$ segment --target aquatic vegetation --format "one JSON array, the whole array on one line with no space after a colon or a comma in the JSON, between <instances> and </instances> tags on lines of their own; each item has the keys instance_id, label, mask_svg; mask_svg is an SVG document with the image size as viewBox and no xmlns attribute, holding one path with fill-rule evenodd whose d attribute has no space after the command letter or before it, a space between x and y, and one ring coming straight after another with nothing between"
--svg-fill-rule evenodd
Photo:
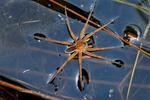
<instances>
[{"instance_id":1,"label":"aquatic vegetation","mask_svg":"<svg viewBox=\"0 0 150 100\"><path fill-rule=\"evenodd\" d=\"M150 8L145 6L143 6L139 4L137 4L131 3L125 0L113 0L113 1L123 4L128 5L134 7L144 13L148 15L150 15Z\"/></svg>"}]
</instances>

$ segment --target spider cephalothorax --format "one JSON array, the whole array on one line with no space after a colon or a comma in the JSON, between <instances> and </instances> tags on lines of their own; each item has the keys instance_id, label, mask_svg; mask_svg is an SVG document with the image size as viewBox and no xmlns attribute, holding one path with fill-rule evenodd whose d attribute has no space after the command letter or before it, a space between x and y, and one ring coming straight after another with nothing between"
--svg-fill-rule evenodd
<instances>
[{"instance_id":1,"label":"spider cephalothorax","mask_svg":"<svg viewBox=\"0 0 150 100\"><path fill-rule=\"evenodd\" d=\"M74 45L73 45L69 47L65 50L65 53L71 53L75 51L78 52L85 52L88 46L87 43L82 40L79 40L75 42Z\"/></svg>"}]
</instances>

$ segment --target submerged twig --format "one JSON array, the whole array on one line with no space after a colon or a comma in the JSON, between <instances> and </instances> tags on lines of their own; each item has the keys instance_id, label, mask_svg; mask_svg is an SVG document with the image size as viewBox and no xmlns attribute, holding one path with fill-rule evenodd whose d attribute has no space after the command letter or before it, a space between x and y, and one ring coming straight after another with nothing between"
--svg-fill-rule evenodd
<instances>
[{"instance_id":1,"label":"submerged twig","mask_svg":"<svg viewBox=\"0 0 150 100\"><path fill-rule=\"evenodd\" d=\"M30 94L43 98L53 100L61 100L58 98L50 96L40 93L36 92L37 91L30 90L26 88L21 87L7 82L0 80L0 85L11 88L12 89L22 92Z\"/></svg>"},{"instance_id":2,"label":"submerged twig","mask_svg":"<svg viewBox=\"0 0 150 100\"><path fill-rule=\"evenodd\" d=\"M131 75L131 76L128 89L126 97L126 100L128 100L128 99L130 92L131 87L134 75L137 64L140 53L139 49L138 51L135 62L133 68ZM150 27L150 20L149 23L148 22L146 29L145 27L145 31L143 35L143 39L145 39L147 35L148 31ZM140 45L140 48L142 48L142 42Z\"/></svg>"},{"instance_id":3,"label":"submerged twig","mask_svg":"<svg viewBox=\"0 0 150 100\"><path fill-rule=\"evenodd\" d=\"M127 5L134 7L139 10L147 14L148 15L150 15L150 8L146 7L147 6L142 6L138 5L128 2L125 0L113 0L113 1Z\"/></svg>"}]
</instances>

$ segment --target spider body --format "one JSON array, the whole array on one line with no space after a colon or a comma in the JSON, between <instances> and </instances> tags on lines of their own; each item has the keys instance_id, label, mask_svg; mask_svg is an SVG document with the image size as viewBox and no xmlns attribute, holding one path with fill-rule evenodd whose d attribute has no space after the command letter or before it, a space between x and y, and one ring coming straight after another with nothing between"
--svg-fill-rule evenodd
<instances>
[{"instance_id":1,"label":"spider body","mask_svg":"<svg viewBox=\"0 0 150 100\"><path fill-rule=\"evenodd\" d=\"M55 43L66 45L68 45L68 47L65 51L65 53L69 53L70 55L67 60L63 63L52 77L48 83L52 83L55 78L57 75L66 64L66 63L70 61L71 59L76 58L78 59L79 67L79 82L81 87L83 86L82 69L82 57L85 55L93 57L100 59L102 59L115 65L120 67L121 66L124 64L119 62L121 61L114 61L104 57L96 55L97 54L91 53L95 51L108 49L119 48L123 46L116 46L100 48L93 48L93 46L89 45L88 46L88 41L89 41L91 36L92 36L97 32L102 29L106 26L113 22L115 20L112 20L109 22L103 25L103 26L96 29L88 34L84 36L86 27L87 27L88 23L93 11L94 7L94 5L90 12L86 21L86 22L83 27L80 33L78 38L76 38L76 37L72 31L70 27L68 17L67 18L66 6L65 9L65 14L67 27L72 39L75 41L73 42L67 41L63 41L53 40L49 38L44 37L40 37L40 35L38 33L34 35L34 38L37 39L48 41ZM83 90L82 88L81 91Z\"/></svg>"},{"instance_id":2,"label":"spider body","mask_svg":"<svg viewBox=\"0 0 150 100\"><path fill-rule=\"evenodd\" d=\"M74 44L73 46L68 47L65 51L65 53L71 53L75 51L78 52L85 52L88 46L87 43L82 40L77 40Z\"/></svg>"},{"instance_id":3,"label":"spider body","mask_svg":"<svg viewBox=\"0 0 150 100\"><path fill-rule=\"evenodd\" d=\"M77 41L76 46L75 44L76 51L81 52L82 52L86 51L87 47L87 43L82 40L78 40L80 41Z\"/></svg>"}]
</instances>

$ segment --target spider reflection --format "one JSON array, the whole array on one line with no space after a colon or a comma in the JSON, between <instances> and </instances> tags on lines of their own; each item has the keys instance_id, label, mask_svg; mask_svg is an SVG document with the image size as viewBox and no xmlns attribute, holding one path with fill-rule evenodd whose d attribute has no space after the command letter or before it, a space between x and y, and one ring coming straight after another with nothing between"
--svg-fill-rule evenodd
<instances>
[{"instance_id":1,"label":"spider reflection","mask_svg":"<svg viewBox=\"0 0 150 100\"><path fill-rule=\"evenodd\" d=\"M65 53L71 54L70 55L67 60L63 63L52 77L48 83L52 83L55 78L57 75L61 70L67 62L68 62L72 59L77 56L78 61L79 65L79 82L81 86L82 87L83 87L82 66L82 56L85 55L97 58L102 59L115 65L118 67L121 67L123 64L123 62L119 60L115 61L109 59L101 56L99 56L93 53L92 52L100 50L111 49L116 48L120 48L120 46L116 46L100 48L95 48L90 45L88 45L88 41L90 41L90 37L100 30L102 29L114 21L115 20L112 20L101 27L96 29L92 32L88 33L90 34L84 35L86 27L87 27L88 23L93 11L94 7L94 5L90 12L88 16L88 18L81 31L78 38L75 36L71 29L67 15L66 7L65 10L65 15L67 27L71 37L74 41L72 42L67 41L63 41L53 40L44 36L39 34L39 33L34 34L34 38L36 39L48 41L55 43L66 45L68 45L68 47L65 51Z\"/></svg>"},{"instance_id":2,"label":"spider reflection","mask_svg":"<svg viewBox=\"0 0 150 100\"><path fill-rule=\"evenodd\" d=\"M84 80L86 84L89 84L89 77L88 72L84 69L82 69L83 82ZM84 84L81 84L79 78L80 80L80 75L77 77L79 77L77 83L78 89L81 91L85 90L84 89ZM82 85L83 85L83 86L82 87Z\"/></svg>"}]
</instances>

